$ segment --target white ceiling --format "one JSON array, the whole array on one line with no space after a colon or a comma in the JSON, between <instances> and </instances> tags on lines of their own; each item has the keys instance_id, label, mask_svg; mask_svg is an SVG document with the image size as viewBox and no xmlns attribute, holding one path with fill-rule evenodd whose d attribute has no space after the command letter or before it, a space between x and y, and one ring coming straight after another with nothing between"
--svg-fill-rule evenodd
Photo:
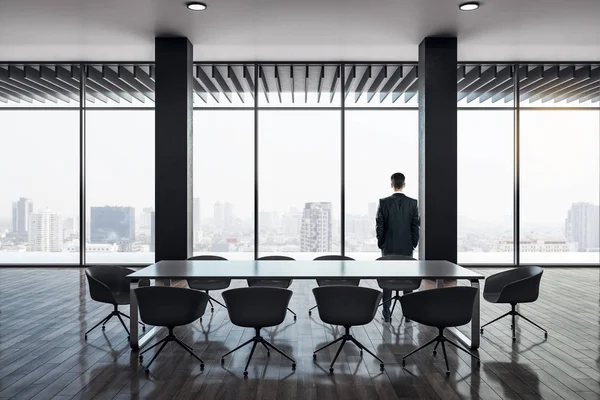
<instances>
[{"instance_id":1,"label":"white ceiling","mask_svg":"<svg viewBox=\"0 0 600 400\"><path fill-rule=\"evenodd\" d=\"M593 61L600 60L600 0L483 0L481 9L473 12L458 11L458 0L206 0L209 9L204 12L189 12L181 0L0 0L0 61L77 61L82 60L113 61L149 61L153 59L154 36L166 34L187 36L193 44L195 60L253 61L258 60L404 61L417 60L417 47L423 37L430 35L457 35L459 45L459 60L482 61L486 60Z\"/></svg>"}]
</instances>

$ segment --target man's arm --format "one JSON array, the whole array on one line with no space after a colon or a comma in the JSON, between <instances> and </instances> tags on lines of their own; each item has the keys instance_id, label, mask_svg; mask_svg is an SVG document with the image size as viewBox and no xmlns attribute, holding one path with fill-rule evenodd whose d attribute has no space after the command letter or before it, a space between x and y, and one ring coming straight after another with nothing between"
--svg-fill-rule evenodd
<instances>
[{"instance_id":1,"label":"man's arm","mask_svg":"<svg viewBox=\"0 0 600 400\"><path fill-rule=\"evenodd\" d=\"M413 249L416 248L419 242L420 230L420 221L419 210L417 201L415 201L415 205L411 223L411 227L412 243Z\"/></svg>"},{"instance_id":2,"label":"man's arm","mask_svg":"<svg viewBox=\"0 0 600 400\"><path fill-rule=\"evenodd\" d=\"M385 221L382 208L381 201L380 199L376 217L376 234L378 246L378 248L382 249L384 244L385 232Z\"/></svg>"}]
</instances>

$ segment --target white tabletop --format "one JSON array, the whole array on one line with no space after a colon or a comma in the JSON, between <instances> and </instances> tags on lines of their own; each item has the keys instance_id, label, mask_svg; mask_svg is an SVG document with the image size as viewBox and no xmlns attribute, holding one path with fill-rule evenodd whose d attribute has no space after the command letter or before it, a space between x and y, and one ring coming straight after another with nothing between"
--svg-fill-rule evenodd
<instances>
[{"instance_id":1,"label":"white tabletop","mask_svg":"<svg viewBox=\"0 0 600 400\"><path fill-rule=\"evenodd\" d=\"M250 261L174 260L163 260L133 273L127 277L132 278L169 279L202 278L246 279L252 278L295 279L359 278L364 279L391 278L455 279L464 279L475 280L484 279L484 275L472 271L447 261L393 261L389 260L381 261L284 261L264 260Z\"/></svg>"}]
</instances>

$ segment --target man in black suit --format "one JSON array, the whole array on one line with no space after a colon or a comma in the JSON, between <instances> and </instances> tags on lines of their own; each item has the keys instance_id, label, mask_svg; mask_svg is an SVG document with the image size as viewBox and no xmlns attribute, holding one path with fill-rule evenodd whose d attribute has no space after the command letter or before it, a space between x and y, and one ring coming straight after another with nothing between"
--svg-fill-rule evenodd
<instances>
[{"instance_id":1,"label":"man in black suit","mask_svg":"<svg viewBox=\"0 0 600 400\"><path fill-rule=\"evenodd\" d=\"M378 247L382 250L382 255L403 255L412 257L419 240L420 220L417 201L401 193L405 186L405 176L401 173L394 173L391 177L391 188L395 191L392 195L379 201L379 205L376 217L376 234L378 243ZM384 302L391 298L391 290L383 290L383 299L384 301L383 316L386 321L391 320L390 306L390 302Z\"/></svg>"}]
</instances>

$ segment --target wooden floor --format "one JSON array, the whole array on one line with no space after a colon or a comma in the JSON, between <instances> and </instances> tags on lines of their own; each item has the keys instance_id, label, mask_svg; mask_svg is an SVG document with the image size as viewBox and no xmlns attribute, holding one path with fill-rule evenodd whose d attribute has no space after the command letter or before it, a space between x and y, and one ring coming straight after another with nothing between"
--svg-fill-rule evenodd
<instances>
[{"instance_id":1,"label":"wooden floor","mask_svg":"<svg viewBox=\"0 0 600 400\"><path fill-rule=\"evenodd\" d=\"M520 311L548 329L550 337L545 342L541 332L524 321L517 322L518 338L516 344L511 341L509 319L499 322L486 330L479 353L483 362L480 368L467 354L449 348L451 375L446 379L442 354L433 357L431 349L417 353L402 369L401 356L435 336L436 330L400 320L401 312L397 309L392 324L383 323L379 316L368 326L353 329L354 335L386 361L386 370L380 373L379 363L366 353L362 359L354 345L347 345L340 356L333 377L328 374L328 363L336 349L320 354L316 364L311 357L313 349L334 339L342 331L321 323L316 312L310 318L306 312L314 303L310 290L315 282L295 281L291 308L299 314L296 323L291 316L279 327L265 330L263 336L295 358L298 364L295 373L288 361L274 353L267 359L264 349L257 348L247 380L241 378L249 348L238 351L221 366L220 356L252 336L253 332L232 326L224 309L217 306L213 315L205 315L203 322L176 329L176 333L193 347L207 365L201 372L197 362L174 344L168 345L146 376L138 361L137 353L130 351L125 333L118 321L111 321L104 332L98 328L84 341L84 332L111 311L111 306L96 303L89 298L85 274L80 269L0 269L0 399L236 399L453 399L600 399L600 318L599 271L595 269L546 269L542 281L542 293L537 303L522 306ZM507 311L505 306L492 305L482 301L482 324ZM363 281L363 285L375 287L375 282ZM497 271L482 270L486 275Z\"/></svg>"}]
</instances>

